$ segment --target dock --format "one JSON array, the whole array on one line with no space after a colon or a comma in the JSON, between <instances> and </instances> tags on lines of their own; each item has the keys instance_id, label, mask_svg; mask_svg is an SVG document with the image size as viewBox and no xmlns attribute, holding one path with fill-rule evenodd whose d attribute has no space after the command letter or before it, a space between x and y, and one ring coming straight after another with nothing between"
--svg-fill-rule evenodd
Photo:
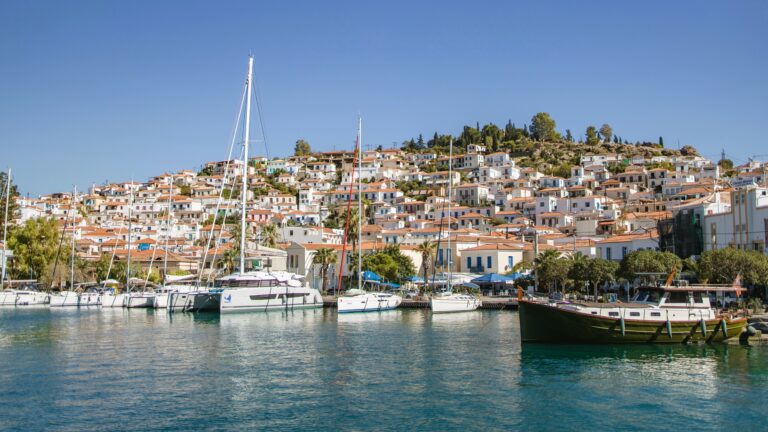
<instances>
[{"instance_id":1,"label":"dock","mask_svg":"<svg viewBox=\"0 0 768 432\"><path fill-rule=\"evenodd\" d=\"M507 297L481 297L482 305L479 309L500 310L517 310L518 306L517 298ZM399 307L405 309L429 309L429 299L403 299L403 300ZM323 296L323 308L337 308L337 296Z\"/></svg>"}]
</instances>

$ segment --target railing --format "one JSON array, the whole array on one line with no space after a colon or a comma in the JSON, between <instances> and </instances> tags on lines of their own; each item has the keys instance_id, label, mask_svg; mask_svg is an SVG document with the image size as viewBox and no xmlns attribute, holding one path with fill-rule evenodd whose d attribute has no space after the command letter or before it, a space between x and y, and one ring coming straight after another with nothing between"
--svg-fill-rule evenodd
<instances>
[{"instance_id":1,"label":"railing","mask_svg":"<svg viewBox=\"0 0 768 432\"><path fill-rule=\"evenodd\" d=\"M470 266L468 270L472 273L483 273L485 269L483 266L476 266L474 267Z\"/></svg>"}]
</instances>

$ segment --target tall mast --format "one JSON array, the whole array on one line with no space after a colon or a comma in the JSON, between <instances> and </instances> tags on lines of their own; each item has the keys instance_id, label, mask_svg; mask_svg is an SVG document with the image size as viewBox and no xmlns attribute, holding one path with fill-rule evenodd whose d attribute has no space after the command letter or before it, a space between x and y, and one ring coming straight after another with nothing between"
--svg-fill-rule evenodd
<instances>
[{"instance_id":1,"label":"tall mast","mask_svg":"<svg viewBox=\"0 0 768 432\"><path fill-rule=\"evenodd\" d=\"M6 176L5 195L4 223L3 230L3 243L2 258L0 258L0 261L2 261L2 270L0 278L0 290L2 290L4 283L6 272L6 261L7 239L7 233L8 217L10 197L11 169L9 168Z\"/></svg>"},{"instance_id":2,"label":"tall mast","mask_svg":"<svg viewBox=\"0 0 768 432\"><path fill-rule=\"evenodd\" d=\"M128 216L128 230L127 255L126 280L126 292L130 294L130 285L131 263L131 253L132 231L132 217L133 195L133 181L131 181Z\"/></svg>"},{"instance_id":3,"label":"tall mast","mask_svg":"<svg viewBox=\"0 0 768 432\"><path fill-rule=\"evenodd\" d=\"M447 230L448 236L447 240L448 248L447 258L449 273L448 281L448 285L449 291L452 291L452 262L451 241L450 237L451 233L451 226L450 222L451 216L452 187L452 152L453 140L451 139L449 143L449 171L448 194L448 225Z\"/></svg>"},{"instance_id":4,"label":"tall mast","mask_svg":"<svg viewBox=\"0 0 768 432\"><path fill-rule=\"evenodd\" d=\"M362 283L362 225L363 211L362 202L362 183L361 179L362 169L362 120L359 116L358 129L358 186L358 261L358 288L362 288L363 284Z\"/></svg>"},{"instance_id":5,"label":"tall mast","mask_svg":"<svg viewBox=\"0 0 768 432\"><path fill-rule=\"evenodd\" d=\"M164 256L163 276L164 280L167 279L167 266L168 252L170 233L171 212L172 200L172 195L174 183L173 180L173 176L171 176L170 183L168 203L166 227L166 236ZM210 234L213 235L213 227ZM215 229L215 223L214 226Z\"/></svg>"},{"instance_id":6,"label":"tall mast","mask_svg":"<svg viewBox=\"0 0 768 432\"><path fill-rule=\"evenodd\" d=\"M77 189L74 185L72 196L72 202L70 211L73 212L72 223L71 239L70 276L70 289L74 291L74 279L75 257L75 237L74 228L76 205L76 199Z\"/></svg>"},{"instance_id":7,"label":"tall mast","mask_svg":"<svg viewBox=\"0 0 768 432\"><path fill-rule=\"evenodd\" d=\"M246 116L244 126L243 172L242 181L241 216L240 263L240 274L245 274L245 259L246 237L246 206L248 183L248 156L250 133L250 116L251 112L252 80L253 56L249 56L248 67L248 72L246 84Z\"/></svg>"}]
</instances>

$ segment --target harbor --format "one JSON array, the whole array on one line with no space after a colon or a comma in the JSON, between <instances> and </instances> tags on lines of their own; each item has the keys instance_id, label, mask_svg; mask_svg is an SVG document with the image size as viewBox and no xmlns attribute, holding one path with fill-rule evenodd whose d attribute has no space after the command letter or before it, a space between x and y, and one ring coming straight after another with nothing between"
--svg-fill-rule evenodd
<instances>
[{"instance_id":1,"label":"harbor","mask_svg":"<svg viewBox=\"0 0 768 432\"><path fill-rule=\"evenodd\" d=\"M518 310L518 302L516 298L508 297L487 297L481 296L480 299L482 303L477 309L498 310ZM398 307L404 309L430 309L430 304L429 299L416 299L404 298ZM323 307L328 308L337 308L337 296L323 296Z\"/></svg>"}]
</instances>

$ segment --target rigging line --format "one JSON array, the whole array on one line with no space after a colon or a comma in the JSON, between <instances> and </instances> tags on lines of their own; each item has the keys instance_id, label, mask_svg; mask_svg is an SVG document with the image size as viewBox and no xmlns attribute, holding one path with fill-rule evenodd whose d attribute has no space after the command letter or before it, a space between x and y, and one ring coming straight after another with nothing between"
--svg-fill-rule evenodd
<instances>
[{"instance_id":1,"label":"rigging line","mask_svg":"<svg viewBox=\"0 0 768 432\"><path fill-rule=\"evenodd\" d=\"M206 283L210 284L212 278L215 272L215 266L216 260L218 253L218 246L221 242L221 238L227 225L227 220L226 215L222 218L222 222L217 239L217 244L214 250L211 262L211 271L206 279ZM244 154L244 148L241 148L239 159L243 160L242 159ZM215 228L215 223L212 227L211 232L209 239L209 245L210 243L210 239L213 235L213 232ZM233 179L233 186L235 183ZM198 276L201 277L201 275Z\"/></svg>"},{"instance_id":2,"label":"rigging line","mask_svg":"<svg viewBox=\"0 0 768 432\"><path fill-rule=\"evenodd\" d=\"M258 80L255 73L253 75L253 87L252 91L256 104L257 112L263 140L267 159L270 159L270 155L269 148L267 141L266 131L264 125L263 118L263 113L261 103L261 99L258 91L259 87L258 84Z\"/></svg>"},{"instance_id":3,"label":"rigging line","mask_svg":"<svg viewBox=\"0 0 768 432\"><path fill-rule=\"evenodd\" d=\"M224 189L227 184L227 177L229 173L229 167L231 163L234 146L236 141L238 128L241 118L247 90L247 83L245 83L242 94L240 106L232 130L231 137L226 164L221 187L217 201L214 214L214 219L212 225L211 232L207 240L202 261L198 270L198 277L197 284L198 288L202 279L202 272L204 268L210 246L210 244L216 224L221 203L222 202ZM247 175L247 166L245 166L244 171Z\"/></svg>"},{"instance_id":4,"label":"rigging line","mask_svg":"<svg viewBox=\"0 0 768 432\"><path fill-rule=\"evenodd\" d=\"M51 285L53 282L58 265L61 249L63 244L64 234L66 228L66 224L69 219L69 216L73 214L72 210L70 208L70 213L68 214L61 231L61 235L59 245L57 249L56 257L54 263L54 265L51 276Z\"/></svg>"},{"instance_id":5,"label":"rigging line","mask_svg":"<svg viewBox=\"0 0 768 432\"><path fill-rule=\"evenodd\" d=\"M355 151L353 157L353 163L351 169L351 176L347 206L347 215L345 225L344 238L339 269L339 275L337 287L337 295L341 288L346 248L348 234L352 194L354 185L355 171L355 167L357 156L357 152L359 144L359 134L355 140ZM358 208L358 219L360 216L360 212Z\"/></svg>"}]
</instances>

